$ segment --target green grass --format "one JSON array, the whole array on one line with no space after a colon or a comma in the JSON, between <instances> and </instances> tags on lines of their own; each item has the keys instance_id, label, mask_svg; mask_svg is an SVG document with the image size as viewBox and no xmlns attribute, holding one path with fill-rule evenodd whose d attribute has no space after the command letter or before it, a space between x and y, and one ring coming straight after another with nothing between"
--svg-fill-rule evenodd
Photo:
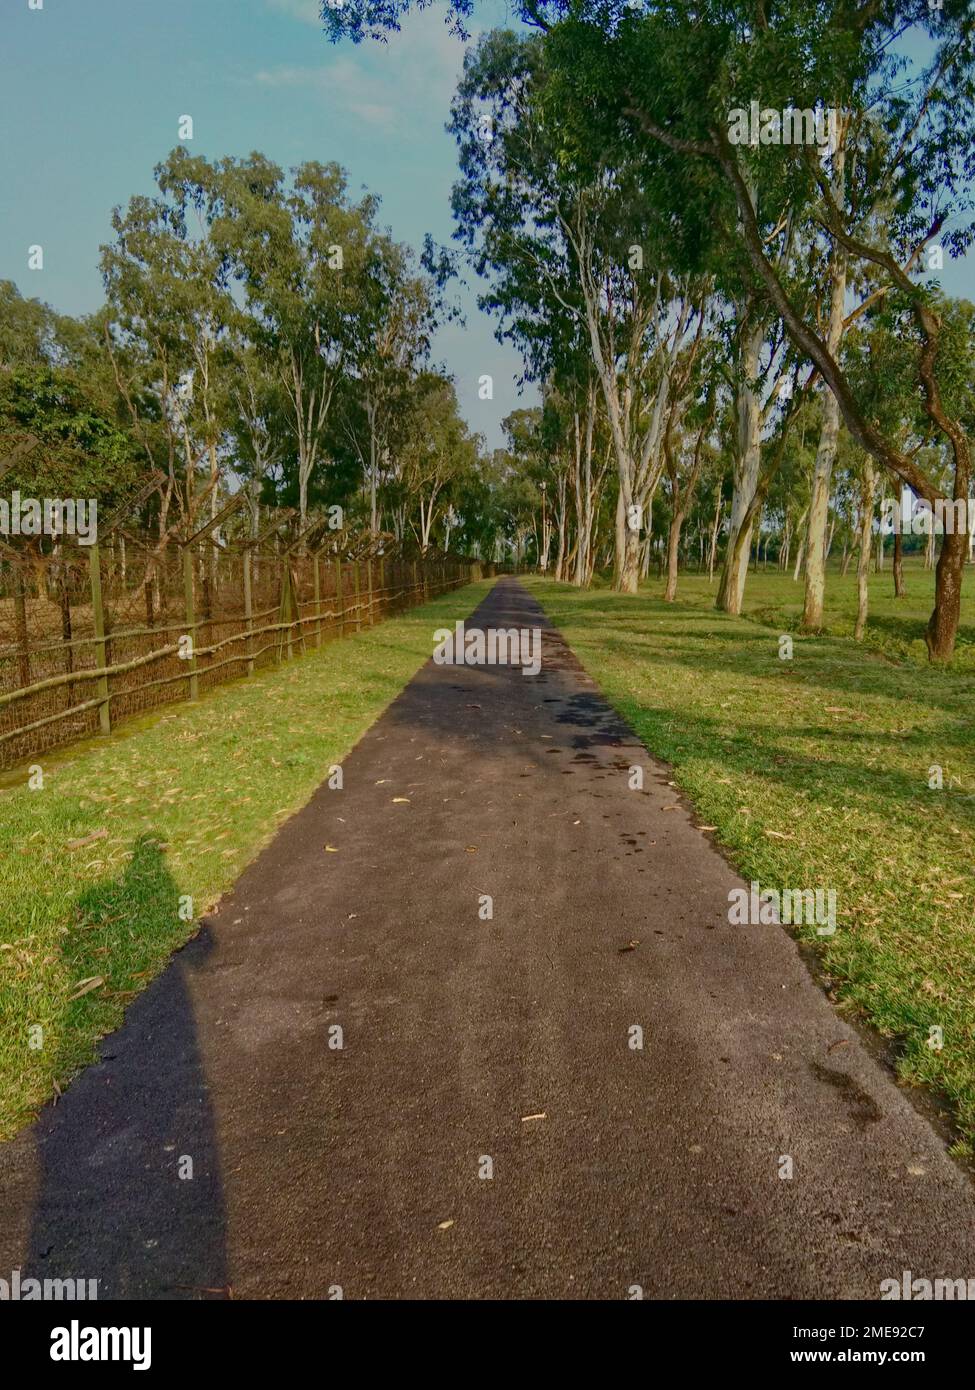
<instances>
[{"instance_id":1,"label":"green grass","mask_svg":"<svg viewBox=\"0 0 975 1390\"><path fill-rule=\"evenodd\" d=\"M889 553L882 573L869 575L868 621L864 641L868 647L920 665L928 664L924 633L934 603L934 574L924 569L919 556L905 558L905 596L895 600ZM743 607L744 614L779 628L783 632L799 631L803 606L803 583L772 569L749 572ZM857 609L855 558L846 577L840 576L838 563L831 562L826 589L824 630L828 635L852 637ZM963 587L962 620L953 667L975 671L975 568L967 567ZM677 600L707 606L713 605L718 582L708 583L706 575L681 575Z\"/></svg>"},{"instance_id":2,"label":"green grass","mask_svg":"<svg viewBox=\"0 0 975 1390\"><path fill-rule=\"evenodd\" d=\"M0 1136L8 1137L94 1056L97 1040L120 1024L126 1004L163 968L171 953L193 934L197 922L283 822L309 799L332 763L339 762L432 652L433 628L469 613L492 584L484 580L258 677L223 687L195 705L178 704L159 717L60 757L43 757L44 789L29 791L26 770L6 777L0 801ZM68 844L103 830L108 835L71 851ZM180 918L181 899L192 898L192 920Z\"/></svg>"},{"instance_id":3,"label":"green grass","mask_svg":"<svg viewBox=\"0 0 975 1390\"><path fill-rule=\"evenodd\" d=\"M968 1142L975 1138L975 746L975 676L964 670L940 670L864 649L845 637L794 637L794 659L779 660L780 623L770 626L689 603L663 604L656 582L636 597L526 580L604 692L655 754L673 766L675 778L743 875L767 886L836 889L838 930L833 938L817 938L814 927L797 929L820 952L832 997L891 1039L903 1081L927 1084L948 1101ZM790 576L750 575L746 606L780 614L794 609L797 591ZM849 598L831 575L828 621L842 627ZM920 576L912 575L910 604L924 616ZM707 593L707 580L682 581L682 596ZM929 767L943 767L944 790L929 790ZM928 1047L931 1027L944 1029L943 1050ZM889 620L907 628L921 618L900 612Z\"/></svg>"}]
</instances>

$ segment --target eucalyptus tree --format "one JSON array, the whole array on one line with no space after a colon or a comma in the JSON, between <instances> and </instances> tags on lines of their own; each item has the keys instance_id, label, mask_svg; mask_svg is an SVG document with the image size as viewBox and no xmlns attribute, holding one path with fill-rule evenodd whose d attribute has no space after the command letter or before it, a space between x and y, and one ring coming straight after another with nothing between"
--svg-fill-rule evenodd
<instances>
[{"instance_id":1,"label":"eucalyptus tree","mask_svg":"<svg viewBox=\"0 0 975 1390\"><path fill-rule=\"evenodd\" d=\"M672 603L676 598L680 547L682 531L693 506L702 474L719 456L712 436L718 401L718 386L713 366L709 374L707 363L691 364L688 374L697 389L676 394L665 428L663 446L670 512L667 540L667 573L664 600Z\"/></svg>"},{"instance_id":2,"label":"eucalyptus tree","mask_svg":"<svg viewBox=\"0 0 975 1390\"><path fill-rule=\"evenodd\" d=\"M967 4L946 0L941 10L910 0L857 4L844 0L816 5L784 0L776 6L672 3L599 29L588 15L574 30L587 59L583 90L599 80L603 95L647 142L648 158L666 158L675 168L678 189L708 183L716 210L731 201L734 230L755 289L779 317L796 350L804 355L829 388L854 439L878 463L934 507L949 500L928 473L873 421L830 345L830 321L777 258L778 248L797 223L818 227L872 299L885 299L912 354L914 379L931 426L944 438L953 460L952 504L967 500L971 470L969 434L945 390L945 372L951 371L942 317L925 274L946 251L957 254L971 244L970 197L965 181L973 174L975 43ZM938 563L935 606L925 635L932 658L947 659L954 647L967 536L956 526L945 533ZM846 135L845 201L839 202L829 168L809 140L783 141L799 114L826 106L838 92L854 118ZM897 52L896 35L912 22L929 35L935 49L929 65L902 84L906 60ZM737 139L731 115L753 110L758 107L760 129L746 142ZM592 74L597 53L604 65Z\"/></svg>"},{"instance_id":3,"label":"eucalyptus tree","mask_svg":"<svg viewBox=\"0 0 975 1390\"><path fill-rule=\"evenodd\" d=\"M154 170L159 195L133 197L125 210L115 209L111 220L115 238L101 248L101 266L107 300L102 320L105 346L134 431L147 454L168 479L159 518L161 547L168 536L170 508L175 500L182 529L192 529L203 509L216 514L221 477L220 444L225 424L219 408L229 367L225 341L236 310L205 216L201 216L199 165L178 148Z\"/></svg>"},{"instance_id":4,"label":"eucalyptus tree","mask_svg":"<svg viewBox=\"0 0 975 1390\"><path fill-rule=\"evenodd\" d=\"M431 339L439 321L441 301L434 279L418 273L411 251L386 235L374 234L366 246L361 281L363 296L352 325L354 341L349 363L348 390L343 394L342 425L358 457L369 498L370 529L375 535L379 528L380 483L383 473L390 471L390 455L397 442L416 377L429 359Z\"/></svg>"},{"instance_id":5,"label":"eucalyptus tree","mask_svg":"<svg viewBox=\"0 0 975 1390\"><path fill-rule=\"evenodd\" d=\"M622 129L658 175L655 186L691 241L706 223L740 263L743 281L781 321L796 351L809 362L836 400L841 419L860 448L932 507L967 505L971 476L970 433L943 385L949 365L943 322L926 277L944 256L963 252L972 240L970 183L975 169L975 35L968 0L757 0L520 0L519 18L545 33L564 81L563 101L602 126ZM912 351L914 378L926 415L951 455L953 476L946 490L871 419L834 347L838 313L823 314L809 290L810 277L780 252L797 230L822 232L838 294L839 270L888 302ZM950 658L957 631L968 528L955 525L945 532L937 567L935 604L925 635L931 659ZM394 28L411 0L352 0L324 13L330 30L357 38ZM840 103L853 120L846 136L842 202L835 163L823 158L816 114ZM911 66L899 42L909 30L931 45L931 60ZM457 28L473 10L473 0L452 0L447 10ZM825 460L818 471L822 498Z\"/></svg>"},{"instance_id":6,"label":"eucalyptus tree","mask_svg":"<svg viewBox=\"0 0 975 1390\"><path fill-rule=\"evenodd\" d=\"M426 555L433 542L435 529L443 520L453 500L460 480L470 471L478 452L478 438L471 435L459 413L455 389L450 380L432 373L422 373L415 380L417 399L410 439L402 448L401 505L422 554Z\"/></svg>"},{"instance_id":7,"label":"eucalyptus tree","mask_svg":"<svg viewBox=\"0 0 975 1390\"><path fill-rule=\"evenodd\" d=\"M284 394L297 467L298 510L302 527L307 521L309 490L314 471L327 462L325 446L338 385L354 367L359 316L364 304L378 199L367 193L356 203L348 195L346 174L338 165L309 162L294 168L288 181L282 170L258 153L243 160L225 158L212 168L213 199L210 210L210 233L215 247L238 290L255 326L256 343L277 374Z\"/></svg>"},{"instance_id":8,"label":"eucalyptus tree","mask_svg":"<svg viewBox=\"0 0 975 1390\"><path fill-rule=\"evenodd\" d=\"M470 56L453 106L451 126L460 147L461 179L453 195L459 235L471 252L478 272L492 275L492 286L479 303L502 316L503 334L521 346L537 376L547 375L566 351L566 344L585 343L606 411L618 474L616 541L618 587L633 593L639 579L640 537L663 466L662 440L675 362L703 317L703 288L689 279L675 278L657 265L652 242L655 220L652 207L624 159L603 156L593 145L567 139L548 82L544 43L497 30L486 36Z\"/></svg>"},{"instance_id":9,"label":"eucalyptus tree","mask_svg":"<svg viewBox=\"0 0 975 1390\"><path fill-rule=\"evenodd\" d=\"M286 469L288 433L287 399L277 373L271 370L267 359L256 344L247 315L242 314L231 327L227 350L233 368L226 377L222 411L226 424L230 469L241 487L248 507L251 537L257 537L260 527L260 506L273 474Z\"/></svg>"},{"instance_id":10,"label":"eucalyptus tree","mask_svg":"<svg viewBox=\"0 0 975 1390\"><path fill-rule=\"evenodd\" d=\"M207 454L207 441L190 431L190 408L193 356L185 328L191 317L192 288L185 283L187 249L173 223L173 211L161 199L133 198L124 212L116 208L112 220L115 240L101 248L101 267L107 299L101 322L105 347L132 430L149 461L166 479L158 517L160 552L175 525L189 530L197 505L197 473ZM153 560L149 562L145 583L151 581Z\"/></svg>"}]
</instances>

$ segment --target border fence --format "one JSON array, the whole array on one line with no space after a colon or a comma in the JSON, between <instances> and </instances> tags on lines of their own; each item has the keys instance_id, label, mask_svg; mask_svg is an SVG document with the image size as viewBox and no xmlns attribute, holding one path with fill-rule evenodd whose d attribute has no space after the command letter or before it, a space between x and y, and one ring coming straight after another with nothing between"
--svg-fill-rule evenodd
<instances>
[{"instance_id":1,"label":"border fence","mask_svg":"<svg viewBox=\"0 0 975 1390\"><path fill-rule=\"evenodd\" d=\"M262 534L230 542L218 537L221 512L191 538L160 543L114 524L99 528L98 543L85 547L61 536L49 555L0 543L0 768L14 767L49 749L110 730L121 721L182 699L193 699L222 682L251 675L336 637L346 635L496 570L494 566L446 555L408 558L390 537L353 538L327 530L319 521L292 540L281 535L286 524L294 528L294 513L282 511Z\"/></svg>"}]
</instances>

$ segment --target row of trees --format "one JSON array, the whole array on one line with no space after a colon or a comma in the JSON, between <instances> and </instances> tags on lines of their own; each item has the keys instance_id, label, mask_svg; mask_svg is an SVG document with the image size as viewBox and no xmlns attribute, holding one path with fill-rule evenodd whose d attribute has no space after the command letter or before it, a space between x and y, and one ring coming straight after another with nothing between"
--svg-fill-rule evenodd
<instances>
[{"instance_id":1,"label":"row of trees","mask_svg":"<svg viewBox=\"0 0 975 1390\"><path fill-rule=\"evenodd\" d=\"M106 302L95 314L77 320L21 295L11 281L0 282L0 455L8 460L3 487L29 497L95 498L102 513L140 494L148 477L160 484L137 508L152 556L217 516L231 495L246 497L243 525L256 536L278 507L295 509L294 530L302 531L327 508L341 507L347 534L420 552L454 547L489 560L502 558L510 527L505 458L485 458L483 443L462 421L452 379L430 361L435 328L455 313L442 291L445 278L432 244L418 257L379 225L376 197L351 198L345 173L336 164L304 164L288 175L261 155L209 162L178 148L155 171L157 194L136 197L112 215L112 238L100 251ZM22 550L50 548L57 541L41 537L19 541Z\"/></svg>"},{"instance_id":2,"label":"row of trees","mask_svg":"<svg viewBox=\"0 0 975 1390\"><path fill-rule=\"evenodd\" d=\"M955 646L968 533L975 350L971 305L942 294L937 270L971 245L971 182L975 167L975 36L968 0L963 0L683 0L524 0L516 7L526 30L488 33L469 54L450 118L462 169L453 199L459 239L490 286L481 301L524 355L527 376L541 383L545 405L534 426L547 465L546 521L538 522L545 561L553 544L556 568L585 583L608 501L617 586L632 592L651 559L654 510L667 521L668 598L675 592L682 531L706 491L714 504L710 557L723 541L718 606L740 611L751 549L778 522L778 556L801 549L807 629L822 626L827 552L838 518L850 517L859 535L863 571L876 533L876 502L906 490L932 508L951 508L937 557L935 606L926 632L930 656L946 660ZM324 16L334 35L384 33L409 6L408 0L352 0ZM450 20L462 28L472 0L452 0Z\"/></svg>"}]
</instances>

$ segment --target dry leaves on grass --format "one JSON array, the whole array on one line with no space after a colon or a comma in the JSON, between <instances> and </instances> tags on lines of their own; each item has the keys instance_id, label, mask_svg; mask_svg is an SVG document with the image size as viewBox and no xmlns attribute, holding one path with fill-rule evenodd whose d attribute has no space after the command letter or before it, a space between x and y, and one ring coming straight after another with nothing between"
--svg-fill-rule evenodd
<instances>
[{"instance_id":1,"label":"dry leaves on grass","mask_svg":"<svg viewBox=\"0 0 975 1390\"><path fill-rule=\"evenodd\" d=\"M74 851L88 846L100 840L107 838L109 833L107 829L99 829L84 837L67 842L65 848L69 851Z\"/></svg>"},{"instance_id":2,"label":"dry leaves on grass","mask_svg":"<svg viewBox=\"0 0 975 1390\"><path fill-rule=\"evenodd\" d=\"M68 998L67 1002L71 1003L104 984L104 977L100 976L90 977L79 982L75 990Z\"/></svg>"}]
</instances>

